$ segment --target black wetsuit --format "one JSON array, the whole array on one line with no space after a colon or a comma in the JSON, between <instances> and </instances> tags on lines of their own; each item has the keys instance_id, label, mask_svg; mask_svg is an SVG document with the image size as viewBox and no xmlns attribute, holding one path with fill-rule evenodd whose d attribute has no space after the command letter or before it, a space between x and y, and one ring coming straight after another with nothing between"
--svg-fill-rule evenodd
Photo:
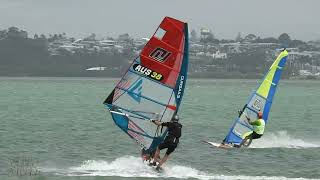
<instances>
[{"instance_id":1,"label":"black wetsuit","mask_svg":"<svg viewBox=\"0 0 320 180\"><path fill-rule=\"evenodd\" d=\"M166 126L168 129L168 133L163 143L160 144L159 147L160 150L167 148L166 154L168 155L174 151L177 146L179 142L179 138L181 137L181 132L182 126L180 123L176 122L166 122L161 124L163 125L161 126Z\"/></svg>"}]
</instances>

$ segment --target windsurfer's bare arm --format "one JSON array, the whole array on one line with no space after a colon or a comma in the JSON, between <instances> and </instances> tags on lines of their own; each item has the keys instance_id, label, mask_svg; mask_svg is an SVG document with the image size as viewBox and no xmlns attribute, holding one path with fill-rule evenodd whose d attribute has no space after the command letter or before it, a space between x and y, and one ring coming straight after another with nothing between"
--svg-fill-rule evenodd
<instances>
[{"instance_id":1,"label":"windsurfer's bare arm","mask_svg":"<svg viewBox=\"0 0 320 180\"><path fill-rule=\"evenodd\" d=\"M152 120L153 123L159 126L163 124L158 120Z\"/></svg>"}]
</instances>

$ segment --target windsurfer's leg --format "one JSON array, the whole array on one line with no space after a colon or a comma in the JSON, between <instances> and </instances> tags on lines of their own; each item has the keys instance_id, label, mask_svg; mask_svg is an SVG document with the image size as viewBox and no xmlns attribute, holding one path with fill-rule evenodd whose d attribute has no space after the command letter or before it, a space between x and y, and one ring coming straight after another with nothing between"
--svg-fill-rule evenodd
<instances>
[{"instance_id":1,"label":"windsurfer's leg","mask_svg":"<svg viewBox=\"0 0 320 180\"><path fill-rule=\"evenodd\" d=\"M154 159L157 148L150 153L149 163L152 163L150 162L155 160Z\"/></svg>"},{"instance_id":2,"label":"windsurfer's leg","mask_svg":"<svg viewBox=\"0 0 320 180\"><path fill-rule=\"evenodd\" d=\"M253 138L253 136L254 132L251 133L244 138L246 139L243 139L242 143L241 141L240 147L249 147L251 145Z\"/></svg>"},{"instance_id":3,"label":"windsurfer's leg","mask_svg":"<svg viewBox=\"0 0 320 180\"><path fill-rule=\"evenodd\" d=\"M253 132L252 135L252 139L258 139L262 137L262 134L258 134L255 132Z\"/></svg>"},{"instance_id":4,"label":"windsurfer's leg","mask_svg":"<svg viewBox=\"0 0 320 180\"><path fill-rule=\"evenodd\" d=\"M169 156L173 151L174 153L174 151L177 146L177 144L172 144L174 145L170 145L167 150L164 156L159 163L157 167L159 169L163 164L164 163L166 162L169 157Z\"/></svg>"},{"instance_id":5,"label":"windsurfer's leg","mask_svg":"<svg viewBox=\"0 0 320 180\"><path fill-rule=\"evenodd\" d=\"M242 141L239 146L240 147L241 147L251 138L251 134L247 136L242 140Z\"/></svg>"},{"instance_id":6,"label":"windsurfer's leg","mask_svg":"<svg viewBox=\"0 0 320 180\"><path fill-rule=\"evenodd\" d=\"M168 153L167 155L166 153L159 163L157 167L157 168L162 166L167 160L169 157Z\"/></svg>"},{"instance_id":7,"label":"windsurfer's leg","mask_svg":"<svg viewBox=\"0 0 320 180\"><path fill-rule=\"evenodd\" d=\"M251 137L249 135L245 137L246 138L242 140L241 145L242 145Z\"/></svg>"},{"instance_id":8,"label":"windsurfer's leg","mask_svg":"<svg viewBox=\"0 0 320 180\"><path fill-rule=\"evenodd\" d=\"M165 141L165 142L162 143L158 146L154 156L153 155L154 161L155 162L159 162L161 160L160 155L160 150L165 149L170 147L170 143L169 143Z\"/></svg>"},{"instance_id":9,"label":"windsurfer's leg","mask_svg":"<svg viewBox=\"0 0 320 180\"><path fill-rule=\"evenodd\" d=\"M148 152L144 149L142 149L141 152L141 156L143 160L143 161L147 161L151 159L151 157L149 153L146 153Z\"/></svg>"},{"instance_id":10,"label":"windsurfer's leg","mask_svg":"<svg viewBox=\"0 0 320 180\"><path fill-rule=\"evenodd\" d=\"M161 148L157 147L156 151L153 157L154 162L159 162L160 160L160 149Z\"/></svg>"}]
</instances>

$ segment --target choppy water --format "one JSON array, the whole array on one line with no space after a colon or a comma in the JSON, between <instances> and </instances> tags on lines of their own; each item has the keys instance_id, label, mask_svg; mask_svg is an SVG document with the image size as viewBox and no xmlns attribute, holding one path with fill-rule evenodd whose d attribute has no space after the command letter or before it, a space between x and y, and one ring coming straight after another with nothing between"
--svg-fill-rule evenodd
<instances>
[{"instance_id":1,"label":"choppy water","mask_svg":"<svg viewBox=\"0 0 320 180\"><path fill-rule=\"evenodd\" d=\"M166 166L164 173L158 174L142 163L139 157L139 149L134 142L119 130L114 124L110 116L101 103L112 89L116 80L111 79L51 78L0 78L0 179L5 178L9 167L9 160L24 156L32 157L37 163L42 175L41 179L103 179L107 177L73 177L77 176L107 176L111 179L125 179L130 176L135 179L172 178L219 179L286 179L297 178L301 179L320 178L320 126L320 82L314 81L282 81L275 98L265 135L262 139L255 141L250 149L237 149L225 150L211 148L207 145L200 142L202 140L221 141L237 114L237 110L243 106L251 92L257 85L257 80L189 80L180 113L184 127L180 145Z\"/></svg>"}]
</instances>

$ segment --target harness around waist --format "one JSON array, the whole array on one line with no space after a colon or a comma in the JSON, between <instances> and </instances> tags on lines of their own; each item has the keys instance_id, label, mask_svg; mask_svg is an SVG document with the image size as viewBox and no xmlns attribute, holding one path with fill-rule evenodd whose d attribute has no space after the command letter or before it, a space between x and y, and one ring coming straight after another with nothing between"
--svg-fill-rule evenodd
<instances>
[{"instance_id":1,"label":"harness around waist","mask_svg":"<svg viewBox=\"0 0 320 180\"><path fill-rule=\"evenodd\" d=\"M176 144L179 143L179 138L169 135L165 138L165 142L172 143Z\"/></svg>"}]
</instances>

